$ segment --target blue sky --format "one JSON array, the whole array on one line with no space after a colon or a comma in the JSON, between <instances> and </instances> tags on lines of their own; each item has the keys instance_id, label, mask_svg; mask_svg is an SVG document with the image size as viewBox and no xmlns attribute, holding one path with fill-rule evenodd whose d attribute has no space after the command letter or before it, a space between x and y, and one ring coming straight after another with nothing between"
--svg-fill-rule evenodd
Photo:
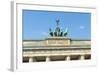
<instances>
[{"instance_id":1,"label":"blue sky","mask_svg":"<svg viewBox=\"0 0 100 73\"><path fill-rule=\"evenodd\" d=\"M50 27L53 31L56 27L56 20L59 19L60 21L59 23L61 24L59 25L63 31L67 31L65 30L68 29L68 36L66 36L74 39L90 39L91 37L91 14L89 13L72 12L61 12L47 11L43 11L27 10L23 10L22 16L23 24L22 22L23 26L23 39L41 39L45 38L49 36L49 29Z\"/></svg>"}]
</instances>

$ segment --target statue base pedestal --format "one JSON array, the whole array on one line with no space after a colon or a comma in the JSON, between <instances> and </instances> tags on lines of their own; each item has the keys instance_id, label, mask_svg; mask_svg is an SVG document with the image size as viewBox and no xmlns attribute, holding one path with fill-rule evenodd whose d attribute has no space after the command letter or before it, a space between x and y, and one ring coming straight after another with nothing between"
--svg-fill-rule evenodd
<instances>
[{"instance_id":1,"label":"statue base pedestal","mask_svg":"<svg viewBox=\"0 0 100 73\"><path fill-rule=\"evenodd\" d=\"M49 46L66 46L70 45L70 41L71 39L70 38L62 37L50 37L46 39L46 44Z\"/></svg>"}]
</instances>

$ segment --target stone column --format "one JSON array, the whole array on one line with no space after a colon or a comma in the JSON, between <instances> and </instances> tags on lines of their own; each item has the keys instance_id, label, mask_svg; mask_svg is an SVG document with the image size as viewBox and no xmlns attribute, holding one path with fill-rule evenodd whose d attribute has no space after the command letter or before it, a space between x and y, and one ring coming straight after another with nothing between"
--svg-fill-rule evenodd
<instances>
[{"instance_id":1,"label":"stone column","mask_svg":"<svg viewBox=\"0 0 100 73\"><path fill-rule=\"evenodd\" d=\"M30 57L29 60L29 62L36 62L36 59L34 57Z\"/></svg>"},{"instance_id":2,"label":"stone column","mask_svg":"<svg viewBox=\"0 0 100 73\"><path fill-rule=\"evenodd\" d=\"M84 58L84 55L81 55L80 58L80 60L84 60L85 56Z\"/></svg>"},{"instance_id":3,"label":"stone column","mask_svg":"<svg viewBox=\"0 0 100 73\"><path fill-rule=\"evenodd\" d=\"M46 62L50 61L50 57L48 55L46 58Z\"/></svg>"},{"instance_id":4,"label":"stone column","mask_svg":"<svg viewBox=\"0 0 100 73\"><path fill-rule=\"evenodd\" d=\"M33 62L33 57L29 57L29 62Z\"/></svg>"},{"instance_id":5,"label":"stone column","mask_svg":"<svg viewBox=\"0 0 100 73\"><path fill-rule=\"evenodd\" d=\"M66 56L65 59L67 61L69 61L70 60L70 56Z\"/></svg>"}]
</instances>

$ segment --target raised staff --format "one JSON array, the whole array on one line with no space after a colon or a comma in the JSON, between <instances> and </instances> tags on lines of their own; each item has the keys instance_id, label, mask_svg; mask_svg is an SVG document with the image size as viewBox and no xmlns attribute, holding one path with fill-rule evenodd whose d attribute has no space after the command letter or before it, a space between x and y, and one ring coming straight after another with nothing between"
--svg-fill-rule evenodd
<instances>
[{"instance_id":1,"label":"raised staff","mask_svg":"<svg viewBox=\"0 0 100 73\"><path fill-rule=\"evenodd\" d=\"M56 20L57 26L58 28L60 20L58 20L60 19Z\"/></svg>"}]
</instances>

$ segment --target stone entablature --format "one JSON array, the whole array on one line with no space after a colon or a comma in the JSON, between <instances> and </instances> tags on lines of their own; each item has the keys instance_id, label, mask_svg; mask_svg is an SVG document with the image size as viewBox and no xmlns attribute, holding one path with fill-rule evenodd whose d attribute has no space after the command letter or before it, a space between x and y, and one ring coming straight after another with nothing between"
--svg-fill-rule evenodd
<instances>
[{"instance_id":1,"label":"stone entablature","mask_svg":"<svg viewBox=\"0 0 100 73\"><path fill-rule=\"evenodd\" d=\"M57 56L61 55L59 56L68 55L84 55L91 54L91 50L89 49L87 50L50 50L52 51L48 50L43 50L29 51L24 51L23 55L24 57L33 56L55 56L59 55Z\"/></svg>"},{"instance_id":2,"label":"stone entablature","mask_svg":"<svg viewBox=\"0 0 100 73\"><path fill-rule=\"evenodd\" d=\"M40 47L45 46L45 47L48 46L53 46L51 47L56 46L61 46L66 47L64 46L69 47L81 47L79 46L84 47L90 47L91 41L89 40L72 40L69 38L62 38L64 39L60 38L61 39L57 38L53 38L55 37L50 38L49 36L49 38L42 40L24 40L23 43L23 47L30 47L28 48L36 46ZM55 40L54 41L54 39L55 39Z\"/></svg>"}]
</instances>

